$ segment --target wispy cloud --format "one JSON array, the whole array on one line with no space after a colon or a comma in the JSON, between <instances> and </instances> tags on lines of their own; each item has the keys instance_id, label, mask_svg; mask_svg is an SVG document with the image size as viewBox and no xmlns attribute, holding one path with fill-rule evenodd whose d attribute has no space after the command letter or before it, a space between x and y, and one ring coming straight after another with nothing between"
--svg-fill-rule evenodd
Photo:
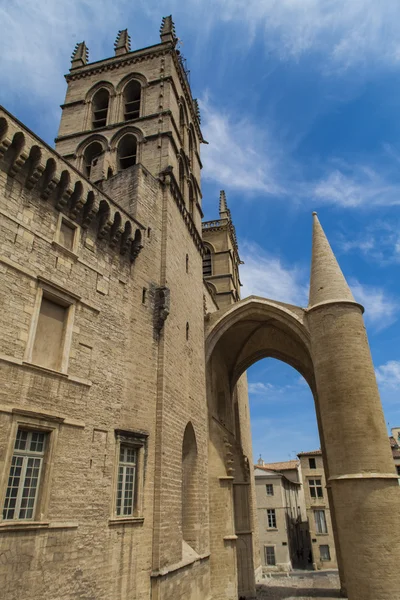
<instances>
[{"instance_id":1,"label":"wispy cloud","mask_svg":"<svg viewBox=\"0 0 400 600\"><path fill-rule=\"evenodd\" d=\"M365 320L378 331L390 326L396 320L399 306L397 301L393 298L381 287L362 284L354 279L350 281L350 286L356 300L365 307Z\"/></svg>"},{"instance_id":2,"label":"wispy cloud","mask_svg":"<svg viewBox=\"0 0 400 600\"><path fill-rule=\"evenodd\" d=\"M228 189L251 192L259 192L266 194L281 195L285 193L285 188L276 180L276 173L282 169L277 166L282 151L270 135L267 128L261 129L248 118L239 117L214 106L206 96L200 103L202 115L202 128L205 139L209 140L209 145L202 147L202 158L204 165L203 177L207 180L211 180Z\"/></svg>"},{"instance_id":3,"label":"wispy cloud","mask_svg":"<svg viewBox=\"0 0 400 600\"><path fill-rule=\"evenodd\" d=\"M267 253L262 248L256 244L247 242L241 242L241 254L245 264L241 267L242 297L250 295L256 295L274 299L293 304L303 305L307 305L308 288L305 277L305 270L295 265L291 267L285 265L281 258Z\"/></svg>"},{"instance_id":4,"label":"wispy cloud","mask_svg":"<svg viewBox=\"0 0 400 600\"><path fill-rule=\"evenodd\" d=\"M375 372L378 384L383 388L396 389L400 389L400 361L391 360L386 363L376 368Z\"/></svg>"},{"instance_id":5,"label":"wispy cloud","mask_svg":"<svg viewBox=\"0 0 400 600\"><path fill-rule=\"evenodd\" d=\"M377 263L381 266L392 265L400 262L400 224L397 220L383 221L378 221L368 224L360 234L356 235L350 232L342 233L338 236L337 245L342 252L347 253L357 253Z\"/></svg>"}]
</instances>

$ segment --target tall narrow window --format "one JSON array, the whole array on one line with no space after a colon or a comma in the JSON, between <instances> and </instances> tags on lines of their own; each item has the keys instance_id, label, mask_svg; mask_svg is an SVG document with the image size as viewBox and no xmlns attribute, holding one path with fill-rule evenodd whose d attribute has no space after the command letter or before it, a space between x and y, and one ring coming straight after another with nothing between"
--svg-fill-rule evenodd
<instances>
[{"instance_id":1,"label":"tall narrow window","mask_svg":"<svg viewBox=\"0 0 400 600\"><path fill-rule=\"evenodd\" d=\"M276 528L276 514L275 509L267 509L267 516L268 528Z\"/></svg>"},{"instance_id":2,"label":"tall narrow window","mask_svg":"<svg viewBox=\"0 0 400 600\"><path fill-rule=\"evenodd\" d=\"M198 486L198 475L197 446L195 434L192 424L188 423L184 433L182 447L182 537L185 542L195 550L198 550L198 537L200 532L199 521Z\"/></svg>"},{"instance_id":3,"label":"tall narrow window","mask_svg":"<svg viewBox=\"0 0 400 600\"><path fill-rule=\"evenodd\" d=\"M137 154L137 141L135 136L131 134L128 134L123 137L119 143L118 149L118 153L119 165L121 171L136 164Z\"/></svg>"},{"instance_id":4,"label":"tall narrow window","mask_svg":"<svg viewBox=\"0 0 400 600\"><path fill-rule=\"evenodd\" d=\"M179 111L179 117L180 133L181 137L182 145L184 148L185 142L184 136L185 130L185 115L183 106L181 103Z\"/></svg>"},{"instance_id":5,"label":"tall narrow window","mask_svg":"<svg viewBox=\"0 0 400 600\"><path fill-rule=\"evenodd\" d=\"M274 495L274 491L273 484L266 484L266 493L268 496L272 496Z\"/></svg>"},{"instance_id":6,"label":"tall narrow window","mask_svg":"<svg viewBox=\"0 0 400 600\"><path fill-rule=\"evenodd\" d=\"M109 105L109 93L106 89L102 88L95 93L92 100L92 125L94 129L105 127L107 123L107 117Z\"/></svg>"},{"instance_id":7,"label":"tall narrow window","mask_svg":"<svg viewBox=\"0 0 400 600\"><path fill-rule=\"evenodd\" d=\"M44 296L42 298L36 330L31 359L33 363L37 364L50 369L57 370L61 367L63 349L64 345L64 333L66 324L68 309L68 305L61 304L48 297Z\"/></svg>"},{"instance_id":8,"label":"tall narrow window","mask_svg":"<svg viewBox=\"0 0 400 600\"><path fill-rule=\"evenodd\" d=\"M314 512L314 516L316 528L316 532L322 534L326 534L327 532L327 527L325 515L325 511L323 510L315 510Z\"/></svg>"},{"instance_id":9,"label":"tall narrow window","mask_svg":"<svg viewBox=\"0 0 400 600\"><path fill-rule=\"evenodd\" d=\"M137 81L132 79L126 86L124 90L124 120L126 121L135 119L139 118L140 114L141 84Z\"/></svg>"},{"instance_id":10,"label":"tall narrow window","mask_svg":"<svg viewBox=\"0 0 400 600\"><path fill-rule=\"evenodd\" d=\"M313 498L323 498L323 491L322 486L321 479L309 479L309 484L310 496Z\"/></svg>"},{"instance_id":11,"label":"tall narrow window","mask_svg":"<svg viewBox=\"0 0 400 600\"><path fill-rule=\"evenodd\" d=\"M179 159L178 165L179 185L180 190L183 197L185 196L184 191L185 176L184 169L183 160Z\"/></svg>"},{"instance_id":12,"label":"tall narrow window","mask_svg":"<svg viewBox=\"0 0 400 600\"><path fill-rule=\"evenodd\" d=\"M195 202L194 198L193 187L192 183L190 183L189 188L189 213L193 220L194 216L194 210Z\"/></svg>"},{"instance_id":13,"label":"tall narrow window","mask_svg":"<svg viewBox=\"0 0 400 600\"><path fill-rule=\"evenodd\" d=\"M264 552L265 564L270 566L274 566L276 565L275 552L275 547L273 546L265 546L264 548Z\"/></svg>"},{"instance_id":14,"label":"tall narrow window","mask_svg":"<svg viewBox=\"0 0 400 600\"><path fill-rule=\"evenodd\" d=\"M40 487L47 438L48 434L40 431L30 431L18 428L16 437L3 510L3 519L8 520L27 520L34 519Z\"/></svg>"},{"instance_id":15,"label":"tall narrow window","mask_svg":"<svg viewBox=\"0 0 400 600\"><path fill-rule=\"evenodd\" d=\"M203 277L207 277L212 275L212 258L210 249L206 246L205 247L203 259Z\"/></svg>"},{"instance_id":16,"label":"tall narrow window","mask_svg":"<svg viewBox=\"0 0 400 600\"><path fill-rule=\"evenodd\" d=\"M191 166L192 170L193 168L194 149L193 138L193 134L191 129L189 129L189 158Z\"/></svg>"},{"instance_id":17,"label":"tall narrow window","mask_svg":"<svg viewBox=\"0 0 400 600\"><path fill-rule=\"evenodd\" d=\"M312 469L316 469L316 459L314 458L309 458L309 468Z\"/></svg>"},{"instance_id":18,"label":"tall narrow window","mask_svg":"<svg viewBox=\"0 0 400 600\"><path fill-rule=\"evenodd\" d=\"M117 516L132 516L134 512L136 489L137 461L137 449L132 446L121 444L120 449L118 473L118 479L116 505L116 512Z\"/></svg>"},{"instance_id":19,"label":"tall narrow window","mask_svg":"<svg viewBox=\"0 0 400 600\"><path fill-rule=\"evenodd\" d=\"M98 159L103 152L103 148L100 142L95 141L88 145L84 152L83 159L84 157L84 171L86 176L90 179L92 169L97 163Z\"/></svg>"}]
</instances>

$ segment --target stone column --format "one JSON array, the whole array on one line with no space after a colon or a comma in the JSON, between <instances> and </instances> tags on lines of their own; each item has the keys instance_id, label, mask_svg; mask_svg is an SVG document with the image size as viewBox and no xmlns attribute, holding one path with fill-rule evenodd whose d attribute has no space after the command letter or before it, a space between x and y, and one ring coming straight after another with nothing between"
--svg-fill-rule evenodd
<instances>
[{"instance_id":1,"label":"stone column","mask_svg":"<svg viewBox=\"0 0 400 600\"><path fill-rule=\"evenodd\" d=\"M337 528L349 600L389 600L398 595L400 586L400 490L396 476L362 314L363 308L355 302L315 214L313 238L313 251L308 320L317 390L318 405L324 436L324 441Z\"/></svg>"}]
</instances>

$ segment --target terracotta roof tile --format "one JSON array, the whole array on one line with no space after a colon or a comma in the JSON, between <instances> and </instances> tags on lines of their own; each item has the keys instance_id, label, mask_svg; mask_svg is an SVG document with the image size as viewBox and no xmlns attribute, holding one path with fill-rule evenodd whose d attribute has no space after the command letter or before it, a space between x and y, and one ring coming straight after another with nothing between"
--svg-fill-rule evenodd
<instances>
[{"instance_id":1,"label":"terracotta roof tile","mask_svg":"<svg viewBox=\"0 0 400 600\"><path fill-rule=\"evenodd\" d=\"M322 455L322 451L319 449L317 450L310 451L308 452L304 452L298 453L297 457L298 456L318 455Z\"/></svg>"},{"instance_id":2,"label":"terracotta roof tile","mask_svg":"<svg viewBox=\"0 0 400 600\"><path fill-rule=\"evenodd\" d=\"M299 461L295 460L290 461L270 463L265 463L262 465L257 464L256 463L255 468L259 468L265 470L280 471L292 469L296 469L299 465Z\"/></svg>"}]
</instances>

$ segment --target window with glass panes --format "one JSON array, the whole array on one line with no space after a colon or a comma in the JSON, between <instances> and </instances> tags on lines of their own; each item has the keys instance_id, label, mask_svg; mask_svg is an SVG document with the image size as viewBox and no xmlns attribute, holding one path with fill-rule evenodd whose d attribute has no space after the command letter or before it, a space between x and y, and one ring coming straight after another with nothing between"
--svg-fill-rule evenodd
<instances>
[{"instance_id":1,"label":"window with glass panes","mask_svg":"<svg viewBox=\"0 0 400 600\"><path fill-rule=\"evenodd\" d=\"M264 547L265 559L265 564L267 565L274 566L276 563L275 554L275 550L274 546L266 546Z\"/></svg>"},{"instance_id":2,"label":"window with glass panes","mask_svg":"<svg viewBox=\"0 0 400 600\"><path fill-rule=\"evenodd\" d=\"M116 502L116 516L132 516L135 508L136 480L137 470L137 461L138 451L136 447L128 445L122 444L120 446L118 473L117 495Z\"/></svg>"},{"instance_id":3,"label":"window with glass panes","mask_svg":"<svg viewBox=\"0 0 400 600\"><path fill-rule=\"evenodd\" d=\"M275 509L267 509L267 516L268 528L276 528L276 516Z\"/></svg>"},{"instance_id":4,"label":"window with glass panes","mask_svg":"<svg viewBox=\"0 0 400 600\"><path fill-rule=\"evenodd\" d=\"M274 494L273 484L266 484L266 494L269 496L273 496Z\"/></svg>"},{"instance_id":5,"label":"window with glass panes","mask_svg":"<svg viewBox=\"0 0 400 600\"><path fill-rule=\"evenodd\" d=\"M327 561L331 560L330 553L329 545L321 545L319 546L320 552L320 557L321 561Z\"/></svg>"},{"instance_id":6,"label":"window with glass panes","mask_svg":"<svg viewBox=\"0 0 400 600\"><path fill-rule=\"evenodd\" d=\"M325 515L325 511L323 510L314 510L314 516L316 528L316 532L319 533L326 534L327 532L327 527Z\"/></svg>"},{"instance_id":7,"label":"window with glass panes","mask_svg":"<svg viewBox=\"0 0 400 600\"><path fill-rule=\"evenodd\" d=\"M309 479L309 486L310 494L312 498L323 498L323 492L321 479Z\"/></svg>"},{"instance_id":8,"label":"window with glass panes","mask_svg":"<svg viewBox=\"0 0 400 600\"><path fill-rule=\"evenodd\" d=\"M34 519L41 478L47 438L48 434L43 432L26 430L19 428L17 432L12 459L3 510L3 519L8 520L25 520Z\"/></svg>"}]
</instances>

